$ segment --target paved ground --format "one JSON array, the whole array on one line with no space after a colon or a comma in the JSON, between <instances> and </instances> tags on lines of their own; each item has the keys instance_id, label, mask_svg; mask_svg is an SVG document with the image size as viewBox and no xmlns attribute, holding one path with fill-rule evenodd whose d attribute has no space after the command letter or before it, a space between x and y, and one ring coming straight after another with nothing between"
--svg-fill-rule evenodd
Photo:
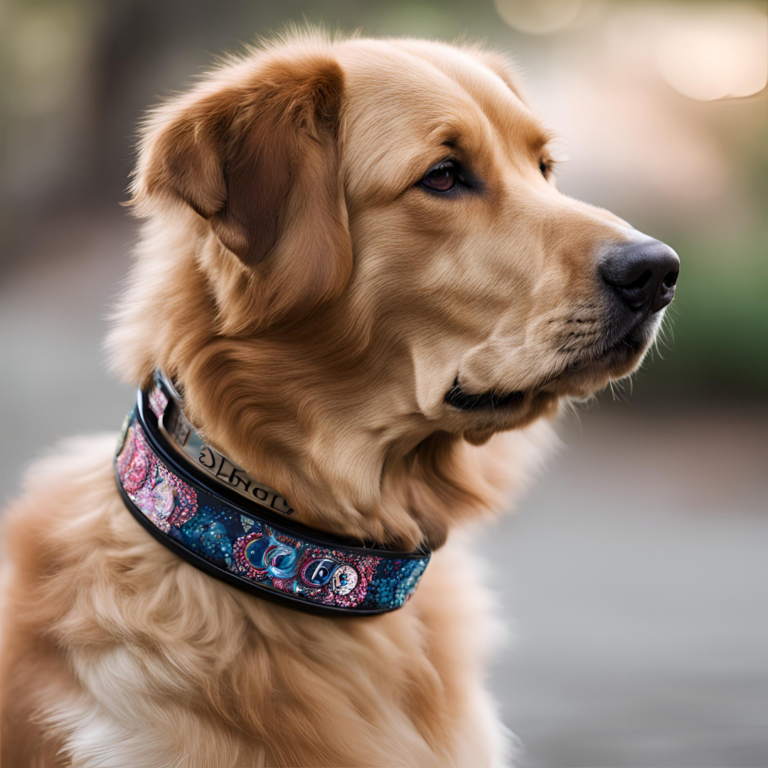
<instances>
[{"instance_id":1,"label":"paved ground","mask_svg":"<svg viewBox=\"0 0 768 768\"><path fill-rule=\"evenodd\" d=\"M768 414L712 407L675 416L649 413L630 406L601 406L562 426L565 447L514 516L507 516L479 542L492 566L501 610L514 631L515 641L500 655L490 678L507 722L523 740L528 768L763 768L768 765L768 535L766 449ZM105 373L100 350L106 305L125 270L132 229L118 222L70 221L37 236L31 255L0 274L0 358L2 362L0 416L4 439L0 445L0 500L8 497L16 487L21 468L59 436L118 427L133 396Z\"/></svg>"},{"instance_id":2,"label":"paved ground","mask_svg":"<svg viewBox=\"0 0 768 768\"><path fill-rule=\"evenodd\" d=\"M494 685L504 705L505 718L526 744L529 767L585 768L589 766L706 768L768 766L768 558L768 517L765 513L765 440L767 421L734 420L734 414L721 414L712 425L712 413L676 420L621 418L583 414L581 431L566 430L567 451L554 461L516 517L504 520L500 532L486 538L491 563L507 564L513 578L499 581L504 611L513 620L517 640L495 668Z\"/></svg>"}]
</instances>

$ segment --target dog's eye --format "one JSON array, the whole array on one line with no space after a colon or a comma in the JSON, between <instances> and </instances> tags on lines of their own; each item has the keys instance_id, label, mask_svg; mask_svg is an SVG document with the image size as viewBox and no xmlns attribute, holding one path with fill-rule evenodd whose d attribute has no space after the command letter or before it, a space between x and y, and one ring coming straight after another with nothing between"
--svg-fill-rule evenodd
<instances>
[{"instance_id":1,"label":"dog's eye","mask_svg":"<svg viewBox=\"0 0 768 768\"><path fill-rule=\"evenodd\" d=\"M548 178L549 174L551 170L551 165L545 160L541 159L539 162L539 169L544 178Z\"/></svg>"},{"instance_id":2,"label":"dog's eye","mask_svg":"<svg viewBox=\"0 0 768 768\"><path fill-rule=\"evenodd\" d=\"M447 192L454 188L458 178L458 175L455 163L451 161L443 161L430 169L420 182L421 185L431 190L439 192Z\"/></svg>"}]
</instances>

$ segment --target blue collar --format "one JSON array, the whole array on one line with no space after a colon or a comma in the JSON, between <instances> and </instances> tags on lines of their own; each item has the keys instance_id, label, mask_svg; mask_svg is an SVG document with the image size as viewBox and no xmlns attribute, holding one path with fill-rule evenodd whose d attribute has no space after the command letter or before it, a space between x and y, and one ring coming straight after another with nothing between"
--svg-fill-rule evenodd
<instances>
[{"instance_id":1,"label":"blue collar","mask_svg":"<svg viewBox=\"0 0 768 768\"><path fill-rule=\"evenodd\" d=\"M158 541L200 569L232 585L290 607L336 615L372 615L399 609L414 591L428 563L430 553L407 553L363 546L350 541L327 537L288 518L294 513L288 501L277 492L255 480L203 441L184 416L181 398L169 380L158 372L150 388L138 392L137 405L125 420L115 460L118 486L127 508Z\"/></svg>"}]
</instances>

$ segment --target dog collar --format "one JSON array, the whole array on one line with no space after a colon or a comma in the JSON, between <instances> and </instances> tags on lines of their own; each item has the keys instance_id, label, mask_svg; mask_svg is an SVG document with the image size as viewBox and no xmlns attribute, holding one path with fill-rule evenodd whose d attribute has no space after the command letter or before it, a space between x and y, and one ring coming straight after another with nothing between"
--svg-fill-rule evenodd
<instances>
[{"instance_id":1,"label":"dog collar","mask_svg":"<svg viewBox=\"0 0 768 768\"><path fill-rule=\"evenodd\" d=\"M119 490L128 510L158 541L201 570L239 588L295 608L337 615L372 615L399 609L414 591L429 561L429 553L407 553L366 546L321 534L288 518L294 512L287 500L271 488L254 480L243 470L207 444L186 419L181 396L167 378L157 371L152 386L138 392L136 405L125 421L114 461Z\"/></svg>"}]
</instances>

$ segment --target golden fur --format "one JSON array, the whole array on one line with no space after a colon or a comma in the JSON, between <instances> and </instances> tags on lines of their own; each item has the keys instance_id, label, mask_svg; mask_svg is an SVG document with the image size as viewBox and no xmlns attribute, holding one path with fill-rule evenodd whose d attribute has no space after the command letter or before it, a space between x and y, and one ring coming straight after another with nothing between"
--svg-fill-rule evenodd
<instances>
[{"instance_id":1,"label":"golden fur","mask_svg":"<svg viewBox=\"0 0 768 768\"><path fill-rule=\"evenodd\" d=\"M541 173L548 136L524 102L505 59L482 50L411 40L342 40L296 35L227 62L186 93L155 110L145 124L133 192L135 211L147 220L109 344L115 367L126 380L140 385L160 366L183 385L191 419L217 448L290 499L302 522L326 531L411 549L426 543L437 550L415 596L402 610L370 619L335 619L301 614L247 595L201 573L155 542L127 513L117 492L112 466L115 435L74 441L30 471L22 496L5 515L6 563L1 677L3 766L35 766L491 766L504 762L504 734L483 683L484 663L494 632L488 600L466 566L465 524L498 510L522 484L549 439L547 421L563 396L586 396L634 368L643 352L592 354L602 306L592 267L601 247L641 236L612 214L566 198ZM418 187L416 182L449 151L472 166L483 190L447 201ZM526 392L517 407L460 412L443 401L457 374L468 391Z\"/></svg>"}]
</instances>

